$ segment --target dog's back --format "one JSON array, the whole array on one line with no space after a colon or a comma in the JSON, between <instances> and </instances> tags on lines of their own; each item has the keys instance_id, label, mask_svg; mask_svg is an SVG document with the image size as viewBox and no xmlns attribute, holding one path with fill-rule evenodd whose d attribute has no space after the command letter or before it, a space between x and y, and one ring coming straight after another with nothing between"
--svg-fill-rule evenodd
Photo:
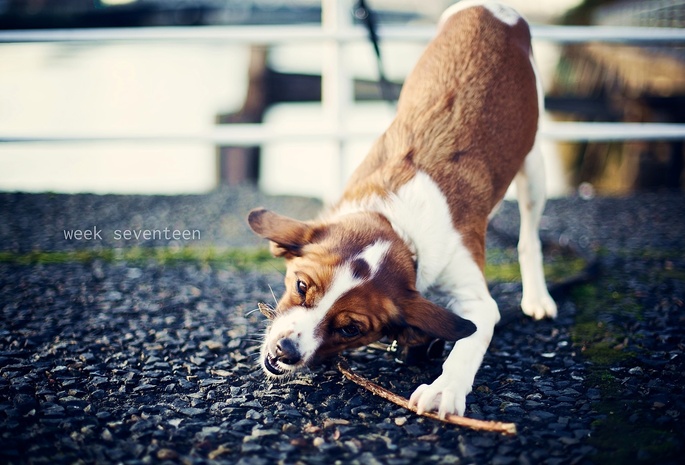
<instances>
[{"instance_id":1,"label":"dog's back","mask_svg":"<svg viewBox=\"0 0 685 465\"><path fill-rule=\"evenodd\" d=\"M471 212L480 217L486 216L499 201L533 145L537 128L539 107L534 70L530 58L530 34L527 22L507 7L469 6L470 2L460 2L445 14L439 31L405 82L399 99L397 118L374 146L370 154L351 178L343 200L352 200L364 195L391 193L404 184L419 170L426 172L438 184L450 203L456 223L472 224Z\"/></svg>"}]
</instances>

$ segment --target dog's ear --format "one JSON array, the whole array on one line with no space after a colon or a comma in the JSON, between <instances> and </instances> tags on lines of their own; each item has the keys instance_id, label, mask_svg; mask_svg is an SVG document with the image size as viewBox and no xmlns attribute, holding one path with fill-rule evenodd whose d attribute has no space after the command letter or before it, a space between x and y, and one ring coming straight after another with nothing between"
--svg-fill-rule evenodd
<instances>
[{"instance_id":1,"label":"dog's ear","mask_svg":"<svg viewBox=\"0 0 685 465\"><path fill-rule=\"evenodd\" d=\"M448 341L455 341L472 335L476 330L475 324L470 321L460 317L454 313L443 308L422 297L417 291L414 296L404 305L401 311L402 322L399 326L400 331L397 337L399 343L405 345L414 345L425 342L429 339L442 339Z\"/></svg>"},{"instance_id":2,"label":"dog's ear","mask_svg":"<svg viewBox=\"0 0 685 465\"><path fill-rule=\"evenodd\" d=\"M303 245L307 243L312 234L312 228L306 223L281 215L275 213L265 209L259 208L251 211L248 216L248 223L252 230L258 235L271 241L270 246L270 250L273 255L277 257L285 256L287 258L300 255L300 251Z\"/></svg>"}]
</instances>

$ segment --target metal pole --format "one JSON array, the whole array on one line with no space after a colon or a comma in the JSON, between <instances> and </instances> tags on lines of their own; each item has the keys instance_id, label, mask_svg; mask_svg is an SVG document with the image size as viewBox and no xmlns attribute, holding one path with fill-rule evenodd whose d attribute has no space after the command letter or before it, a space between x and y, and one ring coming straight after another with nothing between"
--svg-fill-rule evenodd
<instances>
[{"instance_id":1,"label":"metal pole","mask_svg":"<svg viewBox=\"0 0 685 465\"><path fill-rule=\"evenodd\" d=\"M343 127L333 127L301 128L295 131L288 127L258 123L237 123L217 127L206 132L186 133L110 133L76 132L11 134L0 131L0 144L7 143L21 144L34 143L120 143L125 142L148 143L202 143L237 146L252 146L281 141L300 141L304 140L325 141L342 141L354 138L373 138L381 134L385 128L384 124L374 125L349 130ZM592 122L543 122L540 129L541 136L549 140L566 141L685 140L685 123L614 123Z\"/></svg>"},{"instance_id":2,"label":"metal pole","mask_svg":"<svg viewBox=\"0 0 685 465\"><path fill-rule=\"evenodd\" d=\"M366 40L367 34L363 28L359 27L327 31L315 25L264 25L252 26L237 25L231 26L115 28L22 30L10 30L0 31L0 44L11 43L56 42L118 42L173 41L226 42L238 44L278 44L308 41L336 40L343 43ZM685 28L636 27L632 26L570 26L540 25L532 24L531 29L533 39L558 43L582 43L593 42L639 44L681 44L685 42ZM407 41L428 42L435 34L436 30L435 26L425 25L386 25L379 27L379 36L386 41L400 40ZM324 4L331 3L333 9L337 6L343 10L350 6L348 0L322 0ZM345 10L345 17L349 20L349 15Z\"/></svg>"},{"instance_id":3,"label":"metal pole","mask_svg":"<svg viewBox=\"0 0 685 465\"><path fill-rule=\"evenodd\" d=\"M322 109L325 117L334 132L339 132L346 124L346 119L349 113L349 106L353 100L353 83L346 71L344 60L344 50L343 43L337 39L338 35L351 28L351 21L348 0L322 0L322 27L324 34L331 37L324 42L323 49L322 74ZM329 194L332 198L342 192L344 186L345 170L344 139L338 137L335 141L337 154L339 179L336 191Z\"/></svg>"}]
</instances>

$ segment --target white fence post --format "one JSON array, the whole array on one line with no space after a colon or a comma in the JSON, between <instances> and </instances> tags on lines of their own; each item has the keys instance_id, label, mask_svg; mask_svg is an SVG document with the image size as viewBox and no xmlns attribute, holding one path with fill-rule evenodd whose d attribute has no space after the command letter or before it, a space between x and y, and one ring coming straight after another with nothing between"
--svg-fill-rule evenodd
<instances>
[{"instance_id":1,"label":"white fence post","mask_svg":"<svg viewBox=\"0 0 685 465\"><path fill-rule=\"evenodd\" d=\"M351 26L351 14L349 0L322 0L321 15L322 28L325 35L331 37L324 41L321 77L322 101L322 108L324 115L333 132L342 133L341 128L346 127L346 119L349 115L349 108L354 98L352 80L347 71L344 59L344 43L338 38L342 33L349 30ZM334 140L338 165L338 179L337 192L331 193L336 196L343 190L346 167L344 150L345 146L345 137L336 137Z\"/></svg>"}]
</instances>

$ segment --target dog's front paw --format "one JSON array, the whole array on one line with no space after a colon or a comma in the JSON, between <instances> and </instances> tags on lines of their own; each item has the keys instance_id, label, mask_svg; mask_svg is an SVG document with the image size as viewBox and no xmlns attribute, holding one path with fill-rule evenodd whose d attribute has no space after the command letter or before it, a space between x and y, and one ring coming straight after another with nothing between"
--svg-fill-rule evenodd
<instances>
[{"instance_id":1,"label":"dog's front paw","mask_svg":"<svg viewBox=\"0 0 685 465\"><path fill-rule=\"evenodd\" d=\"M424 384L418 387L411 396L409 402L410 408L416 408L418 414L430 411L437 411L439 416L443 419L449 414L455 414L463 416L465 412L466 403L465 402L466 396L471 390L471 385L466 388L459 386L459 383L449 379L443 374L430 384Z\"/></svg>"},{"instance_id":2,"label":"dog's front paw","mask_svg":"<svg viewBox=\"0 0 685 465\"><path fill-rule=\"evenodd\" d=\"M532 293L526 293L525 290L521 303L523 313L537 320L542 319L546 317L553 318L557 317L557 305L546 290L544 292Z\"/></svg>"}]
</instances>

